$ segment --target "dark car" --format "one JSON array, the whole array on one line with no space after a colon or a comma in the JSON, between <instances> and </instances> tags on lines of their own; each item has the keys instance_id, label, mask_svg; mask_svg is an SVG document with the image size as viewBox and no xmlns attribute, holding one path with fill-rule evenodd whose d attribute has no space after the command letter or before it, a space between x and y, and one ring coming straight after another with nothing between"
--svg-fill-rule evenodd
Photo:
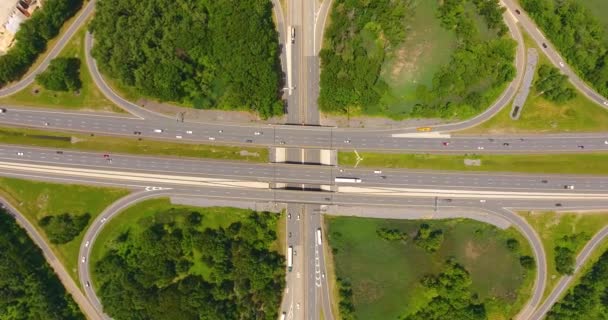
<instances>
[{"instance_id":1,"label":"dark car","mask_svg":"<svg viewBox=\"0 0 608 320\"><path fill-rule=\"evenodd\" d=\"M546 43L542 43L543 48L547 48L547 47Z\"/></svg>"},{"instance_id":2,"label":"dark car","mask_svg":"<svg viewBox=\"0 0 608 320\"><path fill-rule=\"evenodd\" d=\"M65 152L61 151L56 151L57 154L62 154Z\"/></svg>"},{"instance_id":3,"label":"dark car","mask_svg":"<svg viewBox=\"0 0 608 320\"><path fill-rule=\"evenodd\" d=\"M514 11L518 14L522 14L521 13L519 9L517 9Z\"/></svg>"},{"instance_id":4,"label":"dark car","mask_svg":"<svg viewBox=\"0 0 608 320\"><path fill-rule=\"evenodd\" d=\"M555 205L556 207L560 207L563 205L560 203L556 203Z\"/></svg>"}]
</instances>

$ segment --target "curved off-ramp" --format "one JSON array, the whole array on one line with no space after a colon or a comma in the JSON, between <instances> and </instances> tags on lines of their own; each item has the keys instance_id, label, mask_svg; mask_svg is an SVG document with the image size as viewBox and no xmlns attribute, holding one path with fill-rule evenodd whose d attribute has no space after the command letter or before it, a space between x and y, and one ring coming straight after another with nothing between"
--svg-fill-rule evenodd
<instances>
[{"instance_id":1,"label":"curved off-ramp","mask_svg":"<svg viewBox=\"0 0 608 320\"><path fill-rule=\"evenodd\" d=\"M0 97L9 96L22 90L34 82L36 76L47 68L51 60L57 57L76 32L93 13L95 6L95 0L91 0L85 4L84 8L80 13L75 20L57 42L53 48L49 51L38 66L19 81L13 84L0 89Z\"/></svg>"}]
</instances>

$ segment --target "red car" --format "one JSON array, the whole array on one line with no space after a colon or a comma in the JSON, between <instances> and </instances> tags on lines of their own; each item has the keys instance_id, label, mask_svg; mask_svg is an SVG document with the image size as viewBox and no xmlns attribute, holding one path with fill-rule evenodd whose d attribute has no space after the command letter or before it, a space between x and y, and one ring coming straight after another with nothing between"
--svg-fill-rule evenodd
<instances>
[{"instance_id":1,"label":"red car","mask_svg":"<svg viewBox=\"0 0 608 320\"><path fill-rule=\"evenodd\" d=\"M449 142L443 142L442 145L445 146L449 146Z\"/></svg>"},{"instance_id":2,"label":"red car","mask_svg":"<svg viewBox=\"0 0 608 320\"><path fill-rule=\"evenodd\" d=\"M104 158L108 158L111 156L108 154L104 154L103 156Z\"/></svg>"}]
</instances>

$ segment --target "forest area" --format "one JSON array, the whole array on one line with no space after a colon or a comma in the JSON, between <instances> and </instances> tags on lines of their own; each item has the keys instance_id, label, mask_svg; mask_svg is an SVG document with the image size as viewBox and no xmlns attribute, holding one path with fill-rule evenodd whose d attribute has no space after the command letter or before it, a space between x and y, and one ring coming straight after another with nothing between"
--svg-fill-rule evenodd
<instances>
[{"instance_id":1,"label":"forest area","mask_svg":"<svg viewBox=\"0 0 608 320\"><path fill-rule=\"evenodd\" d=\"M593 266L590 271L583 276L578 284L571 288L563 299L552 307L547 316L546 320L575 320L598 319L604 319L608 312L606 302L608 298L608 252L604 252Z\"/></svg>"},{"instance_id":2,"label":"forest area","mask_svg":"<svg viewBox=\"0 0 608 320\"><path fill-rule=\"evenodd\" d=\"M38 319L61 320L84 320L85 318L54 272L45 260L42 252L34 243L27 234L4 209L0 209L0 265L0 319Z\"/></svg>"},{"instance_id":3,"label":"forest area","mask_svg":"<svg viewBox=\"0 0 608 320\"><path fill-rule=\"evenodd\" d=\"M392 91L391 84L379 77L383 64L393 53L393 49L403 42L407 34L409 20L415 12L417 2L408 0L393 1L389 0L370 1L336 0L331 15L331 23L326 31L326 43L320 54L322 67L319 105L323 111L336 114L360 113L385 116L389 107L387 101L398 100L401 93ZM505 9L499 6L499 0L447 0L441 2L436 14L443 28L455 32L458 44L449 61L433 77L432 86L420 84L416 89L415 100L408 114L390 115L398 118L417 117L466 118L479 113L491 103L499 89L515 77L514 59L516 43L507 34L508 29L501 17ZM486 28L494 35L488 39L481 35L481 28ZM476 17L480 17L485 27L477 23ZM373 110L380 110L380 114L374 114Z\"/></svg>"},{"instance_id":4,"label":"forest area","mask_svg":"<svg viewBox=\"0 0 608 320\"><path fill-rule=\"evenodd\" d=\"M608 36L602 25L594 15L581 4L574 0L557 1L553 0L521 0L521 5L530 15L577 73L592 86L603 96L608 96Z\"/></svg>"},{"instance_id":5,"label":"forest area","mask_svg":"<svg viewBox=\"0 0 608 320\"><path fill-rule=\"evenodd\" d=\"M124 0L105 0L97 3L96 13L91 26L96 42L92 52L103 72L123 84L136 88L142 95L165 101L179 102L200 109L248 110L256 112L263 118L283 114L283 106L280 100L281 78L278 38L272 18L272 6L269 0L243 0L239 1L219 0L179 0L175 1L161 0L148 1Z\"/></svg>"},{"instance_id":6,"label":"forest area","mask_svg":"<svg viewBox=\"0 0 608 320\"><path fill-rule=\"evenodd\" d=\"M276 231L278 215L266 212L251 212L237 221L231 222L227 227L217 226L213 216L203 210L199 212L176 208L161 211L149 220L139 220L137 227L128 229L113 239L111 247L94 266L95 285L103 302L105 311L115 319L227 319L276 319L284 286L285 269L283 256L270 248L277 238Z\"/></svg>"}]
</instances>

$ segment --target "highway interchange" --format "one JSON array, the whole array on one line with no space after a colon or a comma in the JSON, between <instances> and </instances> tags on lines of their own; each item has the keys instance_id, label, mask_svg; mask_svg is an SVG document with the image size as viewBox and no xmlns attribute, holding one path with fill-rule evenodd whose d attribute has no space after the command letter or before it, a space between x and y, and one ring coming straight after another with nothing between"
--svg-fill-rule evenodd
<instances>
[{"instance_id":1,"label":"highway interchange","mask_svg":"<svg viewBox=\"0 0 608 320\"><path fill-rule=\"evenodd\" d=\"M272 125L178 121L173 116L156 113L123 99L106 84L89 52L94 40L89 33L86 39L87 65L97 86L109 99L132 115L128 116L26 108L19 106L5 106L8 112L0 114L0 124L40 129L159 139L188 143L199 143L262 146L273 148L290 147L285 160L294 164L275 163L263 164L110 154L111 161L100 153L1 145L0 150L0 175L65 183L79 183L126 187L136 191L106 209L88 229L80 249L80 256L88 257L90 247L106 222L130 204L150 198L175 195L248 200L257 202L288 203L288 242L300 253L294 261L294 270L287 276L287 288L281 308L292 319L319 319L321 311L326 319L333 319L327 278L323 276L325 265L324 249L316 244L314 232L322 226L322 211L329 206L429 208L439 211L457 208L476 210L507 220L524 234L532 246L538 266L533 295L519 315L519 319L541 319L567 287L568 279L562 280L548 300L539 308L547 277L545 255L538 236L524 220L514 213L517 209L608 209L608 182L604 179L585 176L495 174L376 169L356 169L305 164L311 159L317 159L319 150L381 150L407 152L462 153L567 153L597 151L608 151L608 133L499 136L473 136L454 133L487 120L508 104L519 87L524 66L523 42L520 27L527 31L539 46L543 43L550 45L544 51L556 66L564 62L524 12L516 15L513 1L503 1L508 9L505 19L512 35L519 43L516 59L517 77L494 104L478 117L463 122L434 126L432 133L419 133L417 128L364 129L320 127L317 104L319 68L318 54L331 1L288 1L287 15L277 0L273 4L282 47L281 61L292 83L284 92L288 105L288 125ZM15 85L0 89L0 96L9 95L25 88L61 49L93 11L95 1L90 1L37 69ZM89 263L81 263L79 270L81 286L96 312L92 314L89 307L82 307L90 318L107 318L89 280ZM606 99L598 95L565 65L562 69L576 88L599 105L606 107ZM277 183L325 186L334 192L284 190L269 188ZM603 229L583 251L577 262L579 267L608 232ZM335 184L334 177L360 177L360 184ZM296 36L292 44L290 26L294 26Z\"/></svg>"}]
</instances>

